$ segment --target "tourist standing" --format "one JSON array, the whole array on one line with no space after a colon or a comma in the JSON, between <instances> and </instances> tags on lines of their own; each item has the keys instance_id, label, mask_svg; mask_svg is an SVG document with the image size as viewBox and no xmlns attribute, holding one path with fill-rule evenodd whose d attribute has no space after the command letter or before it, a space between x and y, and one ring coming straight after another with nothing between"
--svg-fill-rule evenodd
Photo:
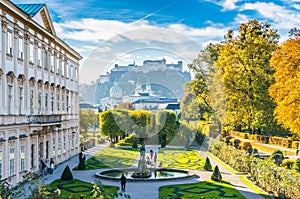
<instances>
[{"instance_id":1,"label":"tourist standing","mask_svg":"<svg viewBox=\"0 0 300 199\"><path fill-rule=\"evenodd\" d=\"M153 160L153 150L151 148L150 153L151 160Z\"/></svg>"},{"instance_id":2,"label":"tourist standing","mask_svg":"<svg viewBox=\"0 0 300 199\"><path fill-rule=\"evenodd\" d=\"M53 174L54 166L54 162L52 157L50 160L50 174Z\"/></svg>"},{"instance_id":3,"label":"tourist standing","mask_svg":"<svg viewBox=\"0 0 300 199\"><path fill-rule=\"evenodd\" d=\"M121 187L122 191L125 191L126 185L126 177L124 175L123 173L120 179L121 181Z\"/></svg>"},{"instance_id":4,"label":"tourist standing","mask_svg":"<svg viewBox=\"0 0 300 199\"><path fill-rule=\"evenodd\" d=\"M42 174L45 175L47 174L47 167L46 163L42 160L41 159L41 164Z\"/></svg>"}]
</instances>

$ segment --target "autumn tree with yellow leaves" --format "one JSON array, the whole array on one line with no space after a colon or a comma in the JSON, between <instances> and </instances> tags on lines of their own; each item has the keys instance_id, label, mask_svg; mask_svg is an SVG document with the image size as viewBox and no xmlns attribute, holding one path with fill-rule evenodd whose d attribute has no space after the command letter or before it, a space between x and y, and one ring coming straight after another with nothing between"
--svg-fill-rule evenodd
<instances>
[{"instance_id":1,"label":"autumn tree with yellow leaves","mask_svg":"<svg viewBox=\"0 0 300 199\"><path fill-rule=\"evenodd\" d=\"M296 137L300 137L300 35L300 31L296 29L292 29L291 34L291 38L283 43L275 52L272 57L270 61L271 68L275 70L274 77L276 82L269 88L269 92L271 96L276 104L276 107L274 113L276 118L278 122L282 124L292 132Z\"/></svg>"},{"instance_id":2,"label":"autumn tree with yellow leaves","mask_svg":"<svg viewBox=\"0 0 300 199\"><path fill-rule=\"evenodd\" d=\"M273 70L270 66L270 60L277 47L279 40L279 36L275 30L266 22L260 22L256 20L250 20L246 23L242 23L239 27L237 33L230 29L225 36L225 40L218 44L209 44L188 67L195 72L195 80L189 83L190 87L193 88L200 104L207 108L206 112L220 124L221 122L223 130L245 130L250 132L275 133L284 132L280 125L278 125L273 115L276 103L271 99L268 91L269 87L274 83Z\"/></svg>"}]
</instances>

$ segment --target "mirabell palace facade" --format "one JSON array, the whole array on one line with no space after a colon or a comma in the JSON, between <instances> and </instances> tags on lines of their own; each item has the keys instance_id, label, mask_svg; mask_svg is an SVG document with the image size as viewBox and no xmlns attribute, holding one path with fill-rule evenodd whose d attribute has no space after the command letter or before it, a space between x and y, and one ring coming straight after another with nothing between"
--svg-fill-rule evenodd
<instances>
[{"instance_id":1,"label":"mirabell palace facade","mask_svg":"<svg viewBox=\"0 0 300 199\"><path fill-rule=\"evenodd\" d=\"M14 184L22 180L22 176L25 171L30 171L37 172L40 168L41 160L53 158L56 164L60 163L79 153L79 103L78 99L79 83L79 61L82 57L62 40L57 37L47 8L45 4L14 4L10 1L6 0L0 0L0 26L2 30L0 34L0 175L1 179L7 178Z\"/></svg>"}]
</instances>

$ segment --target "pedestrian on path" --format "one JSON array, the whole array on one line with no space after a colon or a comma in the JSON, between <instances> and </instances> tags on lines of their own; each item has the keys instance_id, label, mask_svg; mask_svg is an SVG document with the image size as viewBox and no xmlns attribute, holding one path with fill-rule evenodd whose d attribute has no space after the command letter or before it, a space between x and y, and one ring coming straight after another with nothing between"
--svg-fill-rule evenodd
<instances>
[{"instance_id":1,"label":"pedestrian on path","mask_svg":"<svg viewBox=\"0 0 300 199\"><path fill-rule=\"evenodd\" d=\"M296 156L298 156L299 150L298 148L296 151Z\"/></svg>"},{"instance_id":2,"label":"pedestrian on path","mask_svg":"<svg viewBox=\"0 0 300 199\"><path fill-rule=\"evenodd\" d=\"M155 152L154 155L154 164L156 167L157 161L157 152Z\"/></svg>"},{"instance_id":3,"label":"pedestrian on path","mask_svg":"<svg viewBox=\"0 0 300 199\"><path fill-rule=\"evenodd\" d=\"M51 158L50 163L50 173L52 176L54 168L54 163L53 158Z\"/></svg>"},{"instance_id":4,"label":"pedestrian on path","mask_svg":"<svg viewBox=\"0 0 300 199\"><path fill-rule=\"evenodd\" d=\"M45 175L47 174L47 167L46 163L42 160L41 161L41 166L42 174Z\"/></svg>"},{"instance_id":5,"label":"pedestrian on path","mask_svg":"<svg viewBox=\"0 0 300 199\"><path fill-rule=\"evenodd\" d=\"M123 192L125 192L126 186L126 177L124 175L123 173L120 179L121 181L121 188Z\"/></svg>"},{"instance_id":6,"label":"pedestrian on path","mask_svg":"<svg viewBox=\"0 0 300 199\"><path fill-rule=\"evenodd\" d=\"M153 153L154 153L152 149L151 148L150 153L151 160L153 160Z\"/></svg>"}]
</instances>

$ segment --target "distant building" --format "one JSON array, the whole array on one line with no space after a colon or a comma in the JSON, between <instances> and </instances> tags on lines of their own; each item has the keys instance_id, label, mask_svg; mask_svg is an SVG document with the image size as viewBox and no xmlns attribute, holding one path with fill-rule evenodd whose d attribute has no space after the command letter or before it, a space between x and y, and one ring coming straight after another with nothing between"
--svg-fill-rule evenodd
<instances>
[{"instance_id":1,"label":"distant building","mask_svg":"<svg viewBox=\"0 0 300 199\"><path fill-rule=\"evenodd\" d=\"M158 108L158 110L170 110L175 111L177 115L180 113L180 103L167 103L165 104L160 104Z\"/></svg>"},{"instance_id":2,"label":"distant building","mask_svg":"<svg viewBox=\"0 0 300 199\"><path fill-rule=\"evenodd\" d=\"M1 0L0 5L0 13L1 17L0 24L1 30L0 41L0 94L0 179L8 178L12 183L16 183L22 180L22 174L26 171L39 171L41 164L41 160L53 158L56 165L79 153L79 108L78 104L79 78L79 61L82 57L63 41L57 37L46 4L20 4L16 5L8 0Z\"/></svg>"},{"instance_id":3,"label":"distant building","mask_svg":"<svg viewBox=\"0 0 300 199\"><path fill-rule=\"evenodd\" d=\"M111 99L111 89L117 85L122 91L122 96L123 100L127 101L132 102L139 98L141 92L137 93L135 91L138 87L143 90L147 90L147 85L151 85L152 94L161 97L176 98L180 99L184 93L183 88L183 84L191 80L191 76L190 72L183 71L183 61L178 61L177 63L167 64L165 59L160 60L145 60L142 65L136 65L135 63L127 65L123 65L115 64L114 68L105 74L99 76L96 87L95 98L95 104L103 103L105 100L105 103L115 105L114 102L118 102L120 98L112 97L118 100ZM82 100L87 101L92 97L85 97L88 98ZM129 99L124 99L129 97L128 96L132 97Z\"/></svg>"},{"instance_id":4,"label":"distant building","mask_svg":"<svg viewBox=\"0 0 300 199\"><path fill-rule=\"evenodd\" d=\"M83 103L79 103L79 106L80 110L91 110L95 112L98 112L98 107L91 105L92 104L81 102Z\"/></svg>"},{"instance_id":5,"label":"distant building","mask_svg":"<svg viewBox=\"0 0 300 199\"><path fill-rule=\"evenodd\" d=\"M156 113L159 109L160 106L164 105L168 105L170 103L178 103L178 101L177 99L173 99L161 97L157 98L153 97L145 99L140 99L132 103L134 111L135 110L141 110L141 109L153 111L151 112Z\"/></svg>"},{"instance_id":6,"label":"distant building","mask_svg":"<svg viewBox=\"0 0 300 199\"><path fill-rule=\"evenodd\" d=\"M154 94L153 90L151 88L151 84L146 84L146 88L144 89L142 89L142 85L138 84L133 94L128 96L124 96L123 98L123 102L128 102L132 104L136 101L141 99L158 98L159 96Z\"/></svg>"}]
</instances>

